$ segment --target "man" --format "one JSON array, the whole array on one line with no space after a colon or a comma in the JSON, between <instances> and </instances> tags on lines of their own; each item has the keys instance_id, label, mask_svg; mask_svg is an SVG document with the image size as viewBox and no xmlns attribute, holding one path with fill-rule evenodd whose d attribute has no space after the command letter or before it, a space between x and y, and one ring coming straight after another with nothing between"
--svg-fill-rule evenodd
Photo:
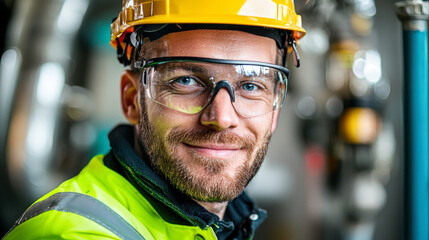
<instances>
[{"instance_id":1,"label":"man","mask_svg":"<svg viewBox=\"0 0 429 240\"><path fill-rule=\"evenodd\" d=\"M67 181L32 205L15 224L5 239L42 238L90 239L251 239L256 228L266 217L265 211L258 208L243 191L258 170L264 158L270 137L276 127L280 108L284 99L289 71L283 66L288 47L292 48L298 61L295 40L305 33L292 1L203 1L199 0L143 1L124 0L122 12L112 24L112 45L117 49L120 62L132 66L122 74L120 87L123 113L132 125L121 125L112 130L109 137L112 150L105 156L97 156L74 178Z\"/></svg>"}]
</instances>

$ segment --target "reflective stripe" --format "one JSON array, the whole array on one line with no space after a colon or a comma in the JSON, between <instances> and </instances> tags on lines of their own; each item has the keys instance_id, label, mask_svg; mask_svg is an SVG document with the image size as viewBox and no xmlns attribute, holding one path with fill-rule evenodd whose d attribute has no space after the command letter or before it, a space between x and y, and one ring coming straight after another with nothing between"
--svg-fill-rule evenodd
<instances>
[{"instance_id":1,"label":"reflective stripe","mask_svg":"<svg viewBox=\"0 0 429 240\"><path fill-rule=\"evenodd\" d=\"M102 202L91 196L74 192L61 192L55 194L44 200L35 204L25 211L23 215L17 221L10 231L22 223L38 215L51 210L74 213L87 218L99 224L112 232L122 239L137 239L144 240L144 237L131 225L117 213L115 212Z\"/></svg>"}]
</instances>

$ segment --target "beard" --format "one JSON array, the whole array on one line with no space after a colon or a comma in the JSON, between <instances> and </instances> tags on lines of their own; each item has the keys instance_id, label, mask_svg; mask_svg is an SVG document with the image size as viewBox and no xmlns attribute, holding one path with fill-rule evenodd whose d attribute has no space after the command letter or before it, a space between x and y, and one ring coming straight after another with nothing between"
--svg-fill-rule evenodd
<instances>
[{"instance_id":1,"label":"beard","mask_svg":"<svg viewBox=\"0 0 429 240\"><path fill-rule=\"evenodd\" d=\"M207 127L202 129L185 130L174 128L165 136L158 131L148 118L144 95L141 100L142 118L138 125L138 137L141 146L145 148L146 153L149 157L155 171L163 177L167 182L180 191L194 200L206 202L223 202L232 200L242 192L260 168L267 151L269 142L271 135L268 130L262 141L258 146L251 137L242 137L228 131L219 132ZM190 153L192 161L203 167L203 172L193 169L177 154L177 146L182 143L199 143L204 142L224 144L233 144L238 145L243 149L247 151L246 160L236 168L232 175L226 173L235 159L224 160L202 156L192 151Z\"/></svg>"}]
</instances>

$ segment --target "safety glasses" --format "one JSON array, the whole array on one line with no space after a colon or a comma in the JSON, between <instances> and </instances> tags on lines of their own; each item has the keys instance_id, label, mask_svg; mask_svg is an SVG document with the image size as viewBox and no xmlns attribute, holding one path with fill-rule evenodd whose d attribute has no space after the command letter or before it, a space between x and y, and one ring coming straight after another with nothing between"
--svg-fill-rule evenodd
<instances>
[{"instance_id":1,"label":"safety glasses","mask_svg":"<svg viewBox=\"0 0 429 240\"><path fill-rule=\"evenodd\" d=\"M143 65L142 81L146 92L146 96L153 101L166 107L188 114L197 114L212 103L218 93L224 88L229 95L232 105L237 113L244 118L259 116L277 109L282 106L286 95L287 81L289 74L289 69L277 65L262 62L229 60L193 57L167 57L163 58L156 58L146 61Z\"/></svg>"}]
</instances>

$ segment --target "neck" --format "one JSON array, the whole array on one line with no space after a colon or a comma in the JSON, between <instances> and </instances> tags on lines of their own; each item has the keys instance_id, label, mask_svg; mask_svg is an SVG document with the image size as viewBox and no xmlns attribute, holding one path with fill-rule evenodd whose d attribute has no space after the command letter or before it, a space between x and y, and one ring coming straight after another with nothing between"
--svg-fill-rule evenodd
<instances>
[{"instance_id":1,"label":"neck","mask_svg":"<svg viewBox=\"0 0 429 240\"><path fill-rule=\"evenodd\" d=\"M149 159L145 152L144 148L142 144L142 142L141 144L138 137L139 135L138 128L136 127L134 127L134 148L136 153L143 159L147 158Z\"/></svg>"},{"instance_id":2,"label":"neck","mask_svg":"<svg viewBox=\"0 0 429 240\"><path fill-rule=\"evenodd\" d=\"M207 202L197 201L198 204L202 206L208 211L216 215L221 219L223 219L226 209L228 202Z\"/></svg>"}]
</instances>

